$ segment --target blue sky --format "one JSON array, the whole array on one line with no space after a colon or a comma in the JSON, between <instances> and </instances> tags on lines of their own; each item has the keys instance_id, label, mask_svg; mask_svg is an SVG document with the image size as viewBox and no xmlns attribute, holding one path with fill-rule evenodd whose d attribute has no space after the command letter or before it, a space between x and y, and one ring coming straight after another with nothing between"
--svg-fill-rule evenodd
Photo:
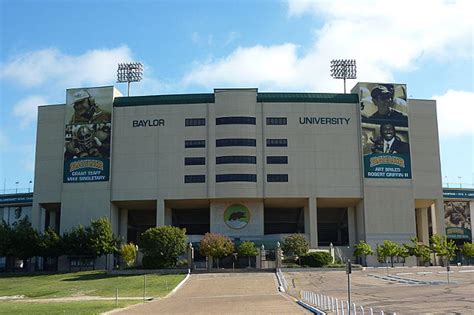
<instances>
[{"instance_id":1,"label":"blue sky","mask_svg":"<svg viewBox=\"0 0 474 315\"><path fill-rule=\"evenodd\" d=\"M329 77L329 60L340 58L356 58L358 63L358 81L406 83L411 98L437 99L443 181L470 186L474 184L474 73L473 54L474 28L471 15L474 10L473 1L392 1L370 0L348 1L143 1L44 1L0 0L0 189L27 188L34 177L34 153L36 133L36 109L38 105L65 103L65 88L115 84L116 63L126 61L141 61L145 66L145 79L138 85L132 86L132 95L202 92L210 92L217 87L256 87L263 91L342 92L342 83ZM126 93L126 86L119 84L119 89ZM348 86L352 87L357 81L349 81Z\"/></svg>"}]
</instances>

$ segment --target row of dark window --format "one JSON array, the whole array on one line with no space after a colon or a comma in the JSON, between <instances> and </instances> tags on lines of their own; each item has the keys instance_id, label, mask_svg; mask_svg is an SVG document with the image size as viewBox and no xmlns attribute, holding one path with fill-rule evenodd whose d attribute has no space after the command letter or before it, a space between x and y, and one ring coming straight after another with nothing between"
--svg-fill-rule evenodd
<instances>
[{"instance_id":1,"label":"row of dark window","mask_svg":"<svg viewBox=\"0 0 474 315\"><path fill-rule=\"evenodd\" d=\"M216 125L237 124L243 124L256 125L256 117L242 116L232 116L230 117L222 117L216 118ZM206 118L185 118L185 127L192 126L206 126ZM266 125L287 125L287 117L266 117Z\"/></svg>"},{"instance_id":2,"label":"row of dark window","mask_svg":"<svg viewBox=\"0 0 474 315\"><path fill-rule=\"evenodd\" d=\"M257 174L220 174L216 176L216 182L257 182ZM267 182L288 182L288 174L267 174ZM205 175L184 175L184 183L205 183Z\"/></svg>"},{"instance_id":3,"label":"row of dark window","mask_svg":"<svg viewBox=\"0 0 474 315\"><path fill-rule=\"evenodd\" d=\"M216 147L240 146L245 146L256 147L256 139L244 138L229 138L225 139L216 139ZM266 139L266 147L288 147L288 139ZM185 140L185 148L203 148L207 145L205 140Z\"/></svg>"},{"instance_id":4,"label":"row of dark window","mask_svg":"<svg viewBox=\"0 0 474 315\"><path fill-rule=\"evenodd\" d=\"M256 164L256 156L249 156L239 155L237 156L220 156L216 157L216 164ZM266 160L267 164L288 164L288 156L267 156ZM185 162L184 160L185 165L205 165L205 157L185 157Z\"/></svg>"}]
</instances>

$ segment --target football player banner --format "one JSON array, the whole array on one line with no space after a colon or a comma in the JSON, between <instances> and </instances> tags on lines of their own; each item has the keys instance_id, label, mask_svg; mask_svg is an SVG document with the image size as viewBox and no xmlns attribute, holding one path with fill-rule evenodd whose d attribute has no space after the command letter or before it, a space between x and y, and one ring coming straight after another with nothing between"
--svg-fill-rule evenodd
<instances>
[{"instance_id":1,"label":"football player banner","mask_svg":"<svg viewBox=\"0 0 474 315\"><path fill-rule=\"evenodd\" d=\"M454 239L460 239L471 240L471 228L470 205L469 201L445 201L444 204L445 220L446 234L447 238Z\"/></svg>"},{"instance_id":2,"label":"football player banner","mask_svg":"<svg viewBox=\"0 0 474 315\"><path fill-rule=\"evenodd\" d=\"M364 159L364 178L391 178L408 179L412 178L409 140L408 111L406 85L398 84L366 83L360 83L355 87L356 91L359 95L361 114L361 122L362 130L361 134L363 161Z\"/></svg>"},{"instance_id":3,"label":"football player banner","mask_svg":"<svg viewBox=\"0 0 474 315\"><path fill-rule=\"evenodd\" d=\"M94 88L68 89L66 95L65 139L63 183L80 182L87 182L108 181L110 169L110 149L111 127L111 117L113 98L113 87Z\"/></svg>"}]
</instances>

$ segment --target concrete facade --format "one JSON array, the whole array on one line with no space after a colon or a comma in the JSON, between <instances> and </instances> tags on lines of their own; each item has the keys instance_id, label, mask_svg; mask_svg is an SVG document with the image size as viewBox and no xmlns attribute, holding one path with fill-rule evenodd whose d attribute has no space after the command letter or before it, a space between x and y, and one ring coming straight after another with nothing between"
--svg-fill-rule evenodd
<instances>
[{"instance_id":1,"label":"concrete facade","mask_svg":"<svg viewBox=\"0 0 474 315\"><path fill-rule=\"evenodd\" d=\"M434 233L444 233L444 221L438 134L435 100L409 100L409 115L412 179L364 179L361 158L360 114L357 94L275 93L260 93L255 89L216 89L213 94L173 96L115 97L113 110L110 181L86 183L63 183L64 127L65 105L43 106L39 108L36 152L35 189L32 216L33 225L41 230L45 228L44 211L60 209L60 233L80 224L88 225L91 219L105 216L111 219L114 232L127 238L128 210L152 211L156 216L156 225L173 224L173 209L209 208L209 231L243 239L260 240L281 240L286 233L265 234L265 209L302 208L304 231L313 248L320 246L318 239L318 214L321 209L345 209L348 239L343 248L347 253L358 240L365 240L374 245L388 238L401 244L414 236L427 241L428 226L432 227ZM230 229L223 220L225 208L236 203L245 205L250 210L250 220L243 229ZM256 162L216 164L216 157L253 156ZM216 124L217 119L227 117L251 117L256 123ZM216 181L230 174L254 175L255 181ZM218 141L227 139L250 139L251 145L218 145ZM134 127L134 121L163 120L163 124L158 126ZM187 184L183 178L189 175L205 175L205 182ZM186 118L205 118L205 126L185 126ZM185 165L184 160L191 157L204 157L205 165ZM205 140L205 147L185 148L185 140ZM287 158L287 164L269 164L266 158L275 156ZM287 175L287 182L268 182L268 175ZM266 118L286 118L287 123L283 125L269 125ZM272 139L287 140L287 146L271 146L266 142ZM311 118L337 118L337 124L331 124L329 120L318 121ZM192 235L189 239L198 240L200 235ZM428 211L431 211L432 222L428 222Z\"/></svg>"}]
</instances>

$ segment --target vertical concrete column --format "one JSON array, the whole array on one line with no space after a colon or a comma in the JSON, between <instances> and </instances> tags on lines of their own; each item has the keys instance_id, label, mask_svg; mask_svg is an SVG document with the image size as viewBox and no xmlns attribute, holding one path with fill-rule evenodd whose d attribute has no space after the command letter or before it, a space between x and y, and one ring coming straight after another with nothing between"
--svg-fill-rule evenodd
<instances>
[{"instance_id":1,"label":"vertical concrete column","mask_svg":"<svg viewBox=\"0 0 474 315\"><path fill-rule=\"evenodd\" d=\"M166 225L165 224L165 204L164 200L157 200L156 217L156 225L157 227Z\"/></svg>"},{"instance_id":2,"label":"vertical concrete column","mask_svg":"<svg viewBox=\"0 0 474 315\"><path fill-rule=\"evenodd\" d=\"M318 246L318 240L317 219L317 199L313 197L309 198L308 209L309 224L310 246L312 248L317 248Z\"/></svg>"},{"instance_id":3,"label":"vertical concrete column","mask_svg":"<svg viewBox=\"0 0 474 315\"><path fill-rule=\"evenodd\" d=\"M122 243L127 243L127 239L128 237L127 233L128 227L128 209L120 209L120 218L119 223L120 221L119 228L119 234L122 239Z\"/></svg>"},{"instance_id":4,"label":"vertical concrete column","mask_svg":"<svg viewBox=\"0 0 474 315\"><path fill-rule=\"evenodd\" d=\"M427 245L429 244L429 234L428 213L428 209L426 208L417 208L419 209L415 209L416 213L417 235L419 241Z\"/></svg>"},{"instance_id":5,"label":"vertical concrete column","mask_svg":"<svg viewBox=\"0 0 474 315\"><path fill-rule=\"evenodd\" d=\"M348 222L348 228L349 246L353 247L355 245L356 241L356 218L355 220L356 211L354 207L349 207L347 208Z\"/></svg>"},{"instance_id":6,"label":"vertical concrete column","mask_svg":"<svg viewBox=\"0 0 474 315\"><path fill-rule=\"evenodd\" d=\"M435 200L435 201L430 207L432 222L433 234L439 234L444 235L446 234L445 230L444 217L444 205L442 200Z\"/></svg>"}]
</instances>

